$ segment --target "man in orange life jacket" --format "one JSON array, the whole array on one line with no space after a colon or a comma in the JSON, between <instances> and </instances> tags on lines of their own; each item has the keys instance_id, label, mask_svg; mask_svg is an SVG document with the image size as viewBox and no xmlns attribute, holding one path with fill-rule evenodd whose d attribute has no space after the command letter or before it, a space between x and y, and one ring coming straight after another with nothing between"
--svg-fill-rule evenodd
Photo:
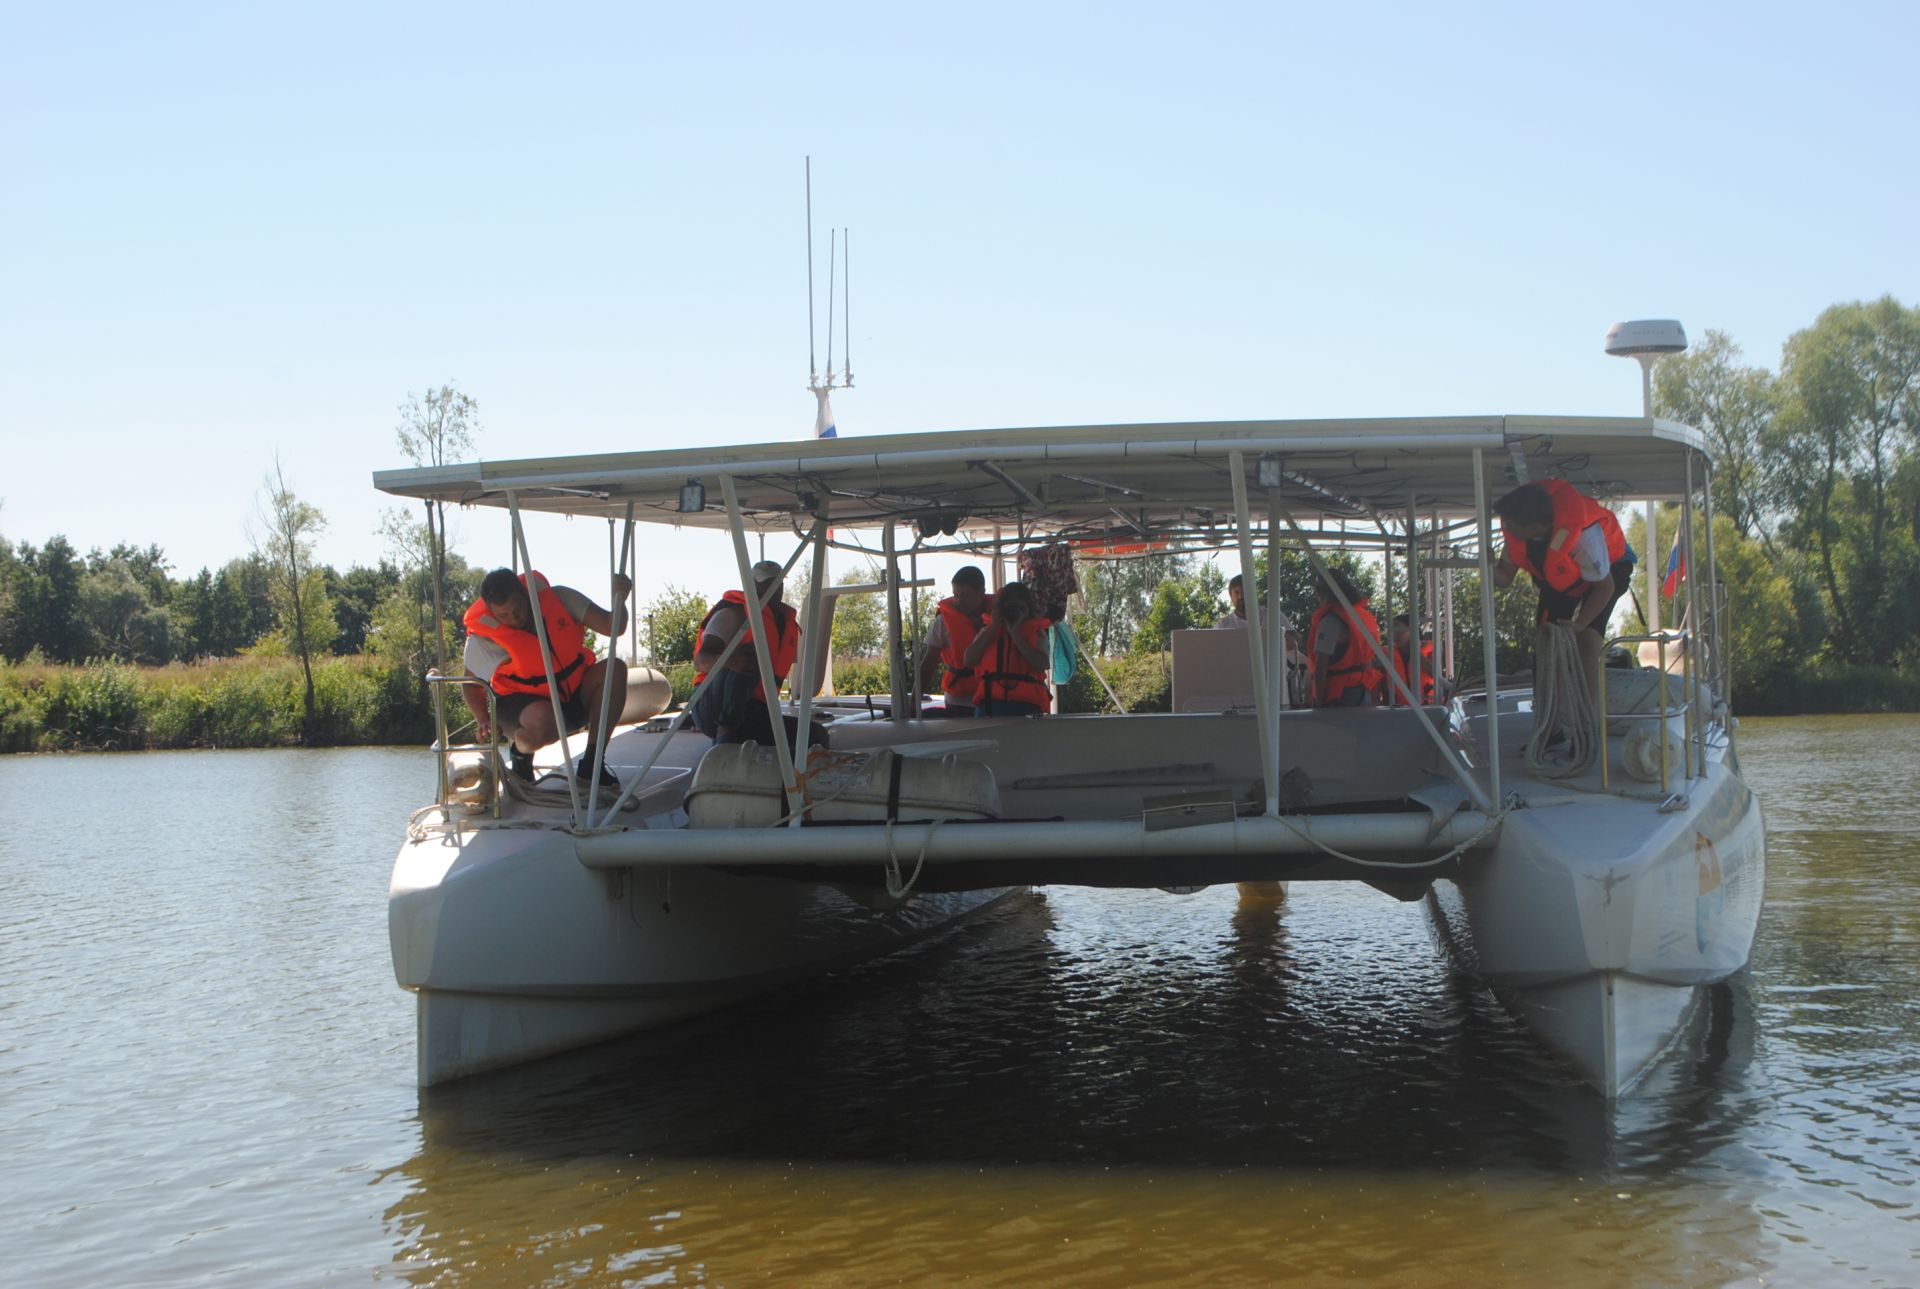
<instances>
[{"instance_id":1,"label":"man in orange life jacket","mask_svg":"<svg viewBox=\"0 0 1920 1289\"><path fill-rule=\"evenodd\" d=\"M974 716L979 673L963 661L966 650L984 627L995 601L986 591L985 576L980 568L969 565L957 570L951 581L952 595L939 603L935 618L928 631L918 686L923 693L931 693L943 663L946 669L944 714L950 717Z\"/></svg>"},{"instance_id":2,"label":"man in orange life jacket","mask_svg":"<svg viewBox=\"0 0 1920 1289\"><path fill-rule=\"evenodd\" d=\"M1391 630L1392 647L1390 653L1397 673L1411 691L1413 684L1413 631L1408 614L1399 614L1393 620ZM1432 640L1422 633L1419 649L1421 674L1420 701L1424 704L1431 704L1437 701L1442 688L1435 671L1435 652ZM1400 701L1397 689L1395 693L1396 701Z\"/></svg>"},{"instance_id":3,"label":"man in orange life jacket","mask_svg":"<svg viewBox=\"0 0 1920 1289\"><path fill-rule=\"evenodd\" d=\"M588 628L605 638L616 638L626 627L625 601L633 584L625 575L616 575L613 585L621 601L611 613L572 587L553 587L539 573L520 576L503 567L486 575L478 598L465 614L467 637L464 658L467 673L492 687L503 733L510 735L510 769L525 782L533 779L533 752L560 738L535 622L530 584L539 587L540 608L568 732L587 727L589 751L575 765L576 778L617 788L618 780L607 768L591 765L604 686L612 686L607 707L616 720L625 707L627 668L617 656L597 661L583 639ZM480 742L491 740L483 691L479 685L464 685L462 691L477 723Z\"/></svg>"},{"instance_id":4,"label":"man in orange life jacket","mask_svg":"<svg viewBox=\"0 0 1920 1289\"><path fill-rule=\"evenodd\" d=\"M1052 661L1046 633L1052 622L1038 613L1033 593L1023 582L1007 583L995 598L994 611L983 629L977 633L962 655L962 664L978 675L976 714L983 717L1040 715L1051 708L1046 679Z\"/></svg>"},{"instance_id":5,"label":"man in orange life jacket","mask_svg":"<svg viewBox=\"0 0 1920 1289\"><path fill-rule=\"evenodd\" d=\"M1346 573L1336 566L1326 569L1353 608L1351 615L1342 607L1325 581L1316 584L1320 602L1311 619L1308 632L1311 673L1310 689L1312 705L1319 707L1373 706L1385 678L1372 647L1379 642L1379 625L1368 607L1368 599Z\"/></svg>"},{"instance_id":6,"label":"man in orange life jacket","mask_svg":"<svg viewBox=\"0 0 1920 1289\"><path fill-rule=\"evenodd\" d=\"M1603 637L1616 602L1627 593L1636 559L1613 512L1559 479L1549 479L1516 488L1494 503L1507 544L1493 571L1496 586L1506 587L1522 569L1530 575L1539 593L1538 619L1542 642L1547 622L1568 622L1575 630L1590 694L1598 701Z\"/></svg>"},{"instance_id":7,"label":"man in orange life jacket","mask_svg":"<svg viewBox=\"0 0 1920 1289\"><path fill-rule=\"evenodd\" d=\"M750 630L689 711L690 723L720 744L752 742L770 746L775 736L759 671L755 639L764 636L776 683L787 679L798 656L802 633L795 611L783 601L783 568L776 562L764 559L749 569L763 610L761 626ZM712 671L736 632L747 622L747 598L743 591L729 590L710 609L699 630L695 656L696 685ZM809 746L825 746L827 737L823 726L810 721ZM790 747L798 724L796 716L784 714L785 738ZM826 599L829 633L833 599Z\"/></svg>"}]
</instances>

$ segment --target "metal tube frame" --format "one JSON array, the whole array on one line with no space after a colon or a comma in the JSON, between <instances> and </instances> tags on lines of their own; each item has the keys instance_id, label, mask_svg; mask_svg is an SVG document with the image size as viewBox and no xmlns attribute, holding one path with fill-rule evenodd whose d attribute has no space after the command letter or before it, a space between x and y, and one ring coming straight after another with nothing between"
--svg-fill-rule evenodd
<instances>
[{"instance_id":1,"label":"metal tube frame","mask_svg":"<svg viewBox=\"0 0 1920 1289\"><path fill-rule=\"evenodd\" d=\"M782 735L783 716L779 698L779 683L772 670L769 642L762 638L766 631L753 631L754 651L769 717L772 740L784 792L800 797L803 786L795 775L794 764ZM747 623L749 627L764 622L764 606L752 577L743 514L739 506L736 486L731 474L721 474L720 480L727 509L739 575L748 610Z\"/></svg>"},{"instance_id":2,"label":"metal tube frame","mask_svg":"<svg viewBox=\"0 0 1920 1289\"><path fill-rule=\"evenodd\" d=\"M516 493L508 492L512 536L518 547L518 553L525 567L533 621L548 685L562 757L562 772L568 786L573 828L579 828L583 821L578 787L572 770L568 731L554 669L553 659L539 602L539 587L531 585L535 576L532 567Z\"/></svg>"},{"instance_id":3,"label":"metal tube frame","mask_svg":"<svg viewBox=\"0 0 1920 1289\"><path fill-rule=\"evenodd\" d=\"M1477 527L1479 540L1479 585L1482 617L1490 779L1495 802L1503 801L1496 641L1491 523L1487 497L1484 451L1475 447L1473 454Z\"/></svg>"},{"instance_id":4,"label":"metal tube frame","mask_svg":"<svg viewBox=\"0 0 1920 1289\"><path fill-rule=\"evenodd\" d=\"M1257 727L1266 793L1266 814L1277 816L1280 810L1276 735L1271 727L1277 722L1277 711L1269 701L1263 621L1256 602L1255 610L1246 614L1251 667L1255 693ZM1249 587L1257 596L1259 584L1255 570L1244 456L1239 450L1229 453L1229 471L1235 510L1244 600Z\"/></svg>"}]
</instances>

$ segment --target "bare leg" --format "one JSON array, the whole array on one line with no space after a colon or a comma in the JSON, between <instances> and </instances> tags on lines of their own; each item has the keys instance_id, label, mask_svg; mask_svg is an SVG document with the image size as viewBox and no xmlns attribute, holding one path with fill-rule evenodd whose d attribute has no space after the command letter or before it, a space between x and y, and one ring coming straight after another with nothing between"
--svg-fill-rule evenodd
<instances>
[{"instance_id":1,"label":"bare leg","mask_svg":"<svg viewBox=\"0 0 1920 1289\"><path fill-rule=\"evenodd\" d=\"M547 700L531 703L521 712L513 737L513 744L520 751L530 755L540 748L557 741L558 734L552 706Z\"/></svg>"},{"instance_id":2,"label":"bare leg","mask_svg":"<svg viewBox=\"0 0 1920 1289\"><path fill-rule=\"evenodd\" d=\"M1591 700L1597 705L1599 701L1602 681L1602 660L1603 638L1600 633L1589 630L1580 630L1576 634L1583 670Z\"/></svg>"},{"instance_id":3,"label":"bare leg","mask_svg":"<svg viewBox=\"0 0 1920 1289\"><path fill-rule=\"evenodd\" d=\"M612 686L608 707L610 718L617 722L625 706L627 690L627 664L619 658L608 658L588 669L582 679L581 702L588 714L588 749L598 746L598 729L601 707L601 690L608 685Z\"/></svg>"}]
</instances>

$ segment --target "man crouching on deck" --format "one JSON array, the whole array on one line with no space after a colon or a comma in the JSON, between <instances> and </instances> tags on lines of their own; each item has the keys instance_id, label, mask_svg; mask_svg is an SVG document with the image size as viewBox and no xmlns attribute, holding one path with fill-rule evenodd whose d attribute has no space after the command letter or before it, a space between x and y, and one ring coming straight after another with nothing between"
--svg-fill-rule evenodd
<instances>
[{"instance_id":1,"label":"man crouching on deck","mask_svg":"<svg viewBox=\"0 0 1920 1289\"><path fill-rule=\"evenodd\" d=\"M606 767L593 765L603 687L612 686L607 710L616 721L625 706L627 667L617 656L596 661L584 638L588 628L611 641L626 628L625 601L633 586L628 576L616 575L613 582L619 601L612 613L569 586L552 587L539 572L518 576L504 567L487 574L479 596L463 618L468 635L464 656L467 673L491 686L503 730L511 730L510 771L525 782L533 781L533 752L558 740L559 735L528 586L538 587L540 613L552 658L561 711L569 731L588 728L588 749L573 768L578 780L617 788L619 780ZM477 723L480 742L491 741L484 693L479 685L465 685L462 690Z\"/></svg>"}]
</instances>

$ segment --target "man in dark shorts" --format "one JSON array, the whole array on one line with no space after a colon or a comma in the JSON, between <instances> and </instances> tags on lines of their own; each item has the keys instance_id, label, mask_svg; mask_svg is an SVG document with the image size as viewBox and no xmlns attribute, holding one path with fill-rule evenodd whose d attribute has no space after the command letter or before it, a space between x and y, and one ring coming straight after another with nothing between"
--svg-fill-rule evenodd
<instances>
[{"instance_id":1,"label":"man in dark shorts","mask_svg":"<svg viewBox=\"0 0 1920 1289\"><path fill-rule=\"evenodd\" d=\"M510 734L510 770L520 780L533 781L533 752L558 740L559 731L535 622L531 586L538 588L540 611L553 664L553 684L561 694L560 713L569 732L588 728L588 749L573 769L577 779L617 788L618 778L593 760L603 688L613 686L606 706L616 721L626 705L626 662L613 656L597 661L583 639L588 629L605 639L616 639L626 626L625 600L631 589L631 579L617 574L613 586L621 601L609 612L572 587L552 587L539 573L517 576L503 567L488 574L464 619L468 634L464 657L467 672L493 689L502 732ZM492 739L482 686L465 684L463 691L483 742Z\"/></svg>"},{"instance_id":2,"label":"man in dark shorts","mask_svg":"<svg viewBox=\"0 0 1920 1289\"><path fill-rule=\"evenodd\" d=\"M1616 603L1627 593L1636 559L1614 512L1560 480L1550 479L1517 487L1494 503L1507 544L1493 571L1496 586L1505 587L1523 570L1530 575L1539 593L1538 617L1542 632L1549 622L1567 622L1574 628L1591 697L1598 701L1604 636Z\"/></svg>"}]
</instances>

